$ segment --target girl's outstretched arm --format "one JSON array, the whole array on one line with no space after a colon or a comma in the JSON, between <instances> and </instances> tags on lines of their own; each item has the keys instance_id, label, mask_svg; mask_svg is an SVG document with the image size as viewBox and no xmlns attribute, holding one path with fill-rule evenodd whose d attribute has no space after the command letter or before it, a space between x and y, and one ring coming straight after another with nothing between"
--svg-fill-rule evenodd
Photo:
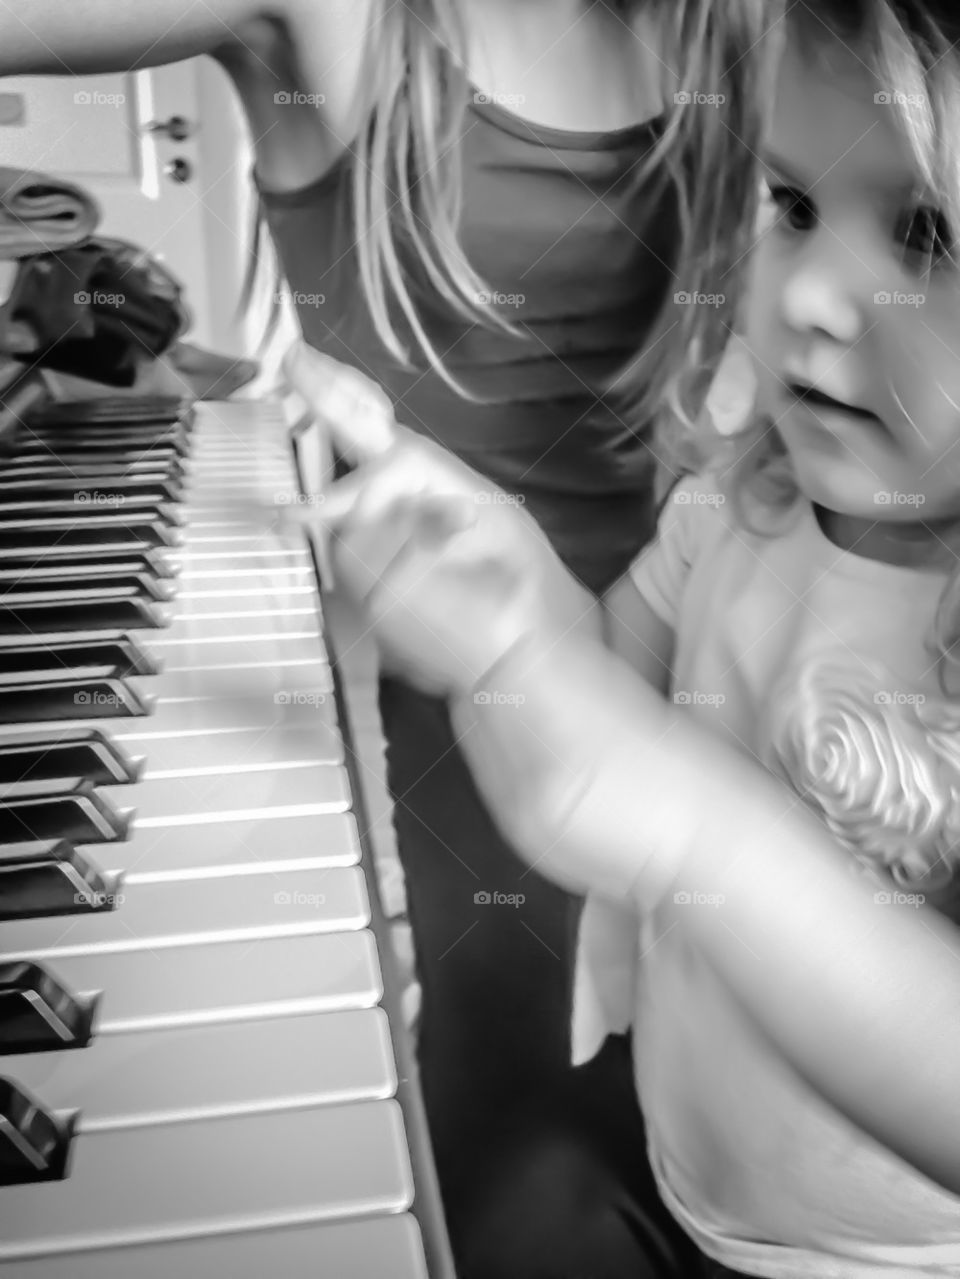
<instances>
[{"instance_id":1,"label":"girl's outstretched arm","mask_svg":"<svg viewBox=\"0 0 960 1279\"><path fill-rule=\"evenodd\" d=\"M462 748L497 820L520 854L558 882L646 910L676 887L722 897L722 908L685 913L685 926L755 1022L799 1075L853 1122L951 1192L960 1192L960 937L952 924L932 911L879 904L872 887L850 875L849 860L792 792L664 701L597 638L571 627L542 587L542 563L505 511L476 506L470 490L424 477L421 489L388 462L349 512L336 512L339 579L364 600L373 626L411 670L425 672L448 694ZM438 518L438 506L458 504L460 519Z\"/></svg>"}]
</instances>

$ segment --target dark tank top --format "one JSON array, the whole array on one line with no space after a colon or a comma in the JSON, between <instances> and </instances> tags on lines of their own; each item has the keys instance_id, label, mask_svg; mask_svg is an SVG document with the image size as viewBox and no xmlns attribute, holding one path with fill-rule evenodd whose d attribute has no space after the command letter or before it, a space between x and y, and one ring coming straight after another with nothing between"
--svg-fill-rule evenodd
<instances>
[{"instance_id":1,"label":"dark tank top","mask_svg":"<svg viewBox=\"0 0 960 1279\"><path fill-rule=\"evenodd\" d=\"M603 396L603 384L639 351L671 281L678 226L671 191L660 183L655 192L638 186L635 174L658 137L658 121L603 134L574 133L529 124L498 105L470 100L464 125L462 248L504 315L522 327L520 338L461 320L432 298L421 271L410 283L422 320L450 374L476 398L464 399L421 359L416 370L402 367L378 339L360 287L350 207L350 173L345 158L310 186L284 194L261 191L263 207L308 344L365 372L380 383L396 404L398 421L440 442L501 487L521 497L569 567L595 592L617 579L653 531L652 460L638 429Z\"/></svg>"}]
</instances>

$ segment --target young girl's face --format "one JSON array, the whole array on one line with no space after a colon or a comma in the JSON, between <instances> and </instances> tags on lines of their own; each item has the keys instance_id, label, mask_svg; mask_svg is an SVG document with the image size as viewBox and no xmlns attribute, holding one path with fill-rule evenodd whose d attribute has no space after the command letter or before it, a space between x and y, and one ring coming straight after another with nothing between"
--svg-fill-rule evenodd
<instances>
[{"instance_id":1,"label":"young girl's face","mask_svg":"<svg viewBox=\"0 0 960 1279\"><path fill-rule=\"evenodd\" d=\"M960 516L960 269L946 256L948 232L933 195L920 189L915 163L897 126L895 106L858 57L836 42L822 59L806 59L796 50L787 52L778 82L778 97L766 145L765 176L771 192L770 223L755 252L751 272L747 338L757 369L759 408L776 422L791 457L800 487L809 499L841 514L881 521L926 521Z\"/></svg>"}]
</instances>

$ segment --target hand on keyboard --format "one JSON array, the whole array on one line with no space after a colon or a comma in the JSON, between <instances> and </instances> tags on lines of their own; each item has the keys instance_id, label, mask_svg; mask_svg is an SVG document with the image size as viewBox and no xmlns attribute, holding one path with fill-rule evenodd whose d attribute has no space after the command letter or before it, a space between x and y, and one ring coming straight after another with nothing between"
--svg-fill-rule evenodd
<instances>
[{"instance_id":1,"label":"hand on keyboard","mask_svg":"<svg viewBox=\"0 0 960 1279\"><path fill-rule=\"evenodd\" d=\"M325 355L300 341L290 349L283 361L283 372L288 383L305 401L321 429L331 434L340 453L349 462L362 463L378 456L390 448L394 441L395 427L393 407L389 398L376 383L359 371Z\"/></svg>"},{"instance_id":2,"label":"hand on keyboard","mask_svg":"<svg viewBox=\"0 0 960 1279\"><path fill-rule=\"evenodd\" d=\"M333 488L320 511L320 518L333 535L331 550L337 580L363 607L391 661L410 680L430 692L449 695L469 690L510 648L528 638L566 630L591 613L591 601L560 564L536 523L512 498L489 485L444 450L417 437L399 436L393 448Z\"/></svg>"}]
</instances>

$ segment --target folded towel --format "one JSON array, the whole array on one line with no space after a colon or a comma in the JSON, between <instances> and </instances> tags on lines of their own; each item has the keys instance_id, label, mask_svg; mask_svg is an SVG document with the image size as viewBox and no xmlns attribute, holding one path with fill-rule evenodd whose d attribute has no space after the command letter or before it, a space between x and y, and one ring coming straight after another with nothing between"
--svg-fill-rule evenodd
<instances>
[{"instance_id":1,"label":"folded towel","mask_svg":"<svg viewBox=\"0 0 960 1279\"><path fill-rule=\"evenodd\" d=\"M0 258L13 259L68 248L88 238L99 224L102 212L92 196L82 188L68 181L32 171L0 166Z\"/></svg>"}]
</instances>

